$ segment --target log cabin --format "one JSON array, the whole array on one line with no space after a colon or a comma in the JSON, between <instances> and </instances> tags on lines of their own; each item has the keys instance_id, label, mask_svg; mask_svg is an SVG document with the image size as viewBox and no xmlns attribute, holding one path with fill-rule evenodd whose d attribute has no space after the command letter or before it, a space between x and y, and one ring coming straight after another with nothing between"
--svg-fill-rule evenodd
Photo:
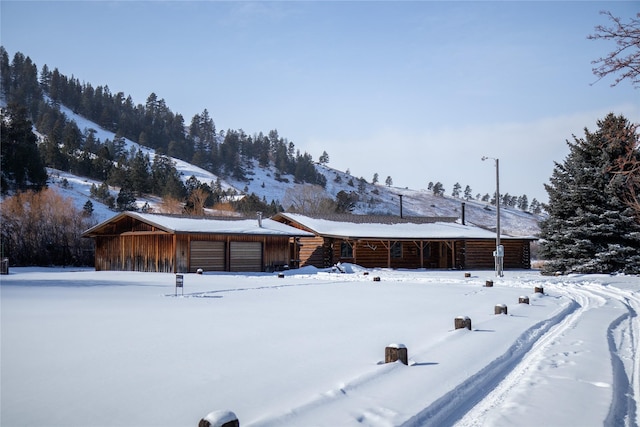
<instances>
[{"instance_id":1,"label":"log cabin","mask_svg":"<svg viewBox=\"0 0 640 427\"><path fill-rule=\"evenodd\" d=\"M148 214L127 211L119 214L85 231L82 236L95 239L95 267L97 271L106 270L182 273L202 271L259 272L288 268L291 259L299 257L296 252L290 252L298 247L293 244L295 238L310 238L313 234L270 219L262 219L259 214L257 219L238 218L194 217Z\"/></svg>"},{"instance_id":2,"label":"log cabin","mask_svg":"<svg viewBox=\"0 0 640 427\"><path fill-rule=\"evenodd\" d=\"M299 257L294 263L299 266L311 265L320 268L330 267L338 263L353 263L368 268L388 268L473 269L495 269L494 253L496 249L495 232L470 225L460 224L457 217L404 217L342 214L317 217L285 212L274 215L272 219L300 230L312 233L311 237L300 236L296 238L296 253ZM531 269L530 244L536 237L516 237L501 235L501 243L504 247L504 268L521 269Z\"/></svg>"}]
</instances>

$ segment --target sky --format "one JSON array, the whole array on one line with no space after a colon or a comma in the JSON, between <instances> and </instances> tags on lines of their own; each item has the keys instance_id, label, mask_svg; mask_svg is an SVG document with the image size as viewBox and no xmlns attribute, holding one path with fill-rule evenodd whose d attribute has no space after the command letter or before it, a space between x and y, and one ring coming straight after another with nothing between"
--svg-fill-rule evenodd
<instances>
[{"instance_id":1,"label":"sky","mask_svg":"<svg viewBox=\"0 0 640 427\"><path fill-rule=\"evenodd\" d=\"M597 129L597 122L611 112L640 123L640 92L627 81L612 88L613 76L597 81L590 62L614 50L614 43L586 39L596 25L610 25L610 20L599 12L607 9L627 23L640 9L637 2L477 1L473 2L301 1L274 2L206 1L4 1L0 2L1 40L11 59L17 51L31 58L40 71L42 64L95 86L108 85L112 93L130 94L136 104L143 104L153 92L175 113L183 114L187 125L193 116L207 109L218 130L241 129L250 135L277 129L280 135L317 160L326 150L330 166L371 182L376 172L382 184L389 175L394 186L425 190L430 182L442 182L448 195L456 182L482 194L495 192L495 161L481 162L482 156L499 159L500 192L547 201L545 188L556 162L563 162L569 151L565 141Z\"/></svg>"}]
</instances>

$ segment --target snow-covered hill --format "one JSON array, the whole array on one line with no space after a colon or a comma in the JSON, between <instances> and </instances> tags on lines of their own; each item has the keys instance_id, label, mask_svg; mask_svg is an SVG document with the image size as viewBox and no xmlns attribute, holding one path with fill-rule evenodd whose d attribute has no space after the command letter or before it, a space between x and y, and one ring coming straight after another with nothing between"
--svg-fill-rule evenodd
<instances>
[{"instance_id":1,"label":"snow-covered hill","mask_svg":"<svg viewBox=\"0 0 640 427\"><path fill-rule=\"evenodd\" d=\"M367 183L364 189L358 187L358 178L324 165L317 164L316 169L327 178L324 191L327 197L334 199L340 191L358 192L360 201L353 213L358 214L372 213L388 215L400 215L401 211L400 201L402 198L402 215L407 216L462 216L462 203L465 202L465 217L467 222L491 229L495 229L496 217L495 207L475 200L466 200L445 196L436 196L426 190L419 190ZM248 179L244 181L220 178L223 189L235 188L239 193L254 194L269 201L283 202L287 190L297 185L293 176L281 175L277 180L275 167L261 167L255 162L247 172ZM530 236L539 233L538 221L540 217L516 209L502 208L501 213L501 228L504 234L520 236ZM64 194L77 200L79 207L83 206L89 197L91 185L101 183L59 171L51 171L51 184L55 186ZM172 158L185 181L192 176L209 185L219 179L216 175L179 159ZM114 139L115 134L102 128L96 124L62 106L62 110L68 117L76 122L80 130L94 129L96 138L101 140ZM94 211L98 220L103 220L115 214L105 206L93 199ZM134 141L126 140L126 148L137 147L152 158L155 154L154 150L140 146ZM160 200L153 197L138 200L139 207L147 203L152 207L159 206ZM118 189L112 188L115 197Z\"/></svg>"}]
</instances>

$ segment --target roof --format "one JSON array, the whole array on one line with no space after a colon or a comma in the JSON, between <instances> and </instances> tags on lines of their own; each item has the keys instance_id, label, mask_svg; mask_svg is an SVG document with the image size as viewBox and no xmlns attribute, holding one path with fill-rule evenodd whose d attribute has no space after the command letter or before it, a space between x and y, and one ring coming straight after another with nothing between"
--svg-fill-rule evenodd
<instances>
[{"instance_id":1,"label":"roof","mask_svg":"<svg viewBox=\"0 0 640 427\"><path fill-rule=\"evenodd\" d=\"M200 233L223 234L265 235L272 236L305 237L313 236L313 234L270 219L262 219L260 225L258 219L206 217L192 217L152 214L127 211L119 214L83 232L83 237L93 237L100 234L99 230L109 224L117 222L125 217L130 217L153 226L169 233Z\"/></svg>"},{"instance_id":2,"label":"roof","mask_svg":"<svg viewBox=\"0 0 640 427\"><path fill-rule=\"evenodd\" d=\"M444 216L440 222L435 218L404 218L385 216L369 216L347 215L354 219L350 221L337 221L330 217L313 217L292 213L278 213L273 218L296 223L320 236L349 239L422 240L446 240L463 239L467 240L478 239L495 239L496 236L494 232L471 225L464 225L450 220L452 219ZM501 236L501 239L536 240L532 237L519 237Z\"/></svg>"}]
</instances>

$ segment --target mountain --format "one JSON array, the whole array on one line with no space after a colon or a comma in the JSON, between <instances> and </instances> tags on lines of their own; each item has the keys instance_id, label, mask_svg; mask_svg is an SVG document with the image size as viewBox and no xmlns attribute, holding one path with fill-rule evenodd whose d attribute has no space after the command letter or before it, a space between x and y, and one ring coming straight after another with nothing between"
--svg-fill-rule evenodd
<instances>
[{"instance_id":1,"label":"mountain","mask_svg":"<svg viewBox=\"0 0 640 427\"><path fill-rule=\"evenodd\" d=\"M496 217L495 206L474 200L467 200L446 196L436 196L431 191L410 189L362 182L357 178L323 164L315 164L316 170L326 178L326 188L315 187L324 192L324 196L335 200L338 192L357 193L358 199L353 214L372 214L415 216L450 216L461 217L463 201L465 206L465 221L489 229L495 229ZM240 194L254 194L269 203L273 200L281 203L285 198L286 191L301 184L295 183L293 176L279 174L273 165L263 167L251 162L246 165L247 179L242 181L229 178L223 178L179 159L172 158L184 182L194 175L200 182L211 184L219 179L223 190L235 189ZM90 197L91 184L98 186L101 182L77 176L62 171L50 170L50 183L66 196L74 198L80 209ZM501 210L501 228L503 233L516 236L527 236L536 235L539 231L539 216L504 206ZM91 129L95 130L95 137L103 141L107 139L113 140L115 135L65 107L59 106L65 115L76 122L80 130ZM113 215L113 212L96 200L92 200L97 220L101 221ZM146 197L137 199L138 208L147 203L153 209L160 205L161 200L156 197ZM152 159L156 151L139 145L133 141L126 139L126 149L133 147L139 148ZM112 194L117 195L118 188L111 188Z\"/></svg>"}]
</instances>

